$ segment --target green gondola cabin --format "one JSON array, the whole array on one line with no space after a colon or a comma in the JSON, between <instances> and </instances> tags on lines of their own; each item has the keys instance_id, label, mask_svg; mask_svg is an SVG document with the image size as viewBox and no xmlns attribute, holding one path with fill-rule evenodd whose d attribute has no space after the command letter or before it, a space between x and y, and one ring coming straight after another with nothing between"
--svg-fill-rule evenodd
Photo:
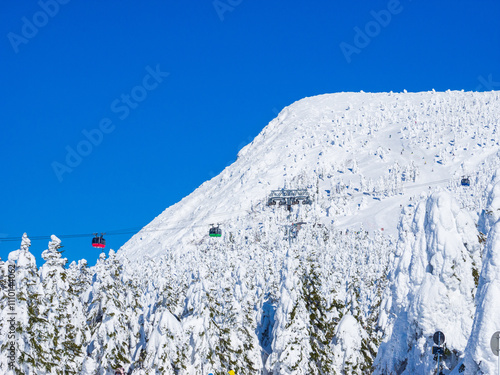
<instances>
[{"instance_id":1,"label":"green gondola cabin","mask_svg":"<svg viewBox=\"0 0 500 375\"><path fill-rule=\"evenodd\" d=\"M209 236L212 237L221 237L222 232L218 224L216 228L212 223L212 227L209 230Z\"/></svg>"}]
</instances>

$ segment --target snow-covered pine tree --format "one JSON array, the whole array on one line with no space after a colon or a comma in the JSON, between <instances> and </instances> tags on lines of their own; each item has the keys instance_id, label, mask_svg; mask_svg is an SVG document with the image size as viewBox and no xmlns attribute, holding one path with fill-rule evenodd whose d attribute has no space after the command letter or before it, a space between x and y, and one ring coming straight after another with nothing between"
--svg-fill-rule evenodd
<instances>
[{"instance_id":1,"label":"snow-covered pine tree","mask_svg":"<svg viewBox=\"0 0 500 375\"><path fill-rule=\"evenodd\" d=\"M128 345L132 364L129 370L139 369L143 368L143 363L146 353L146 340L144 326L144 318L142 302L142 297L144 289L144 281L139 278L133 273L129 274L124 272L122 279L125 289L125 316L127 317L128 339Z\"/></svg>"},{"instance_id":2,"label":"snow-covered pine tree","mask_svg":"<svg viewBox=\"0 0 500 375\"><path fill-rule=\"evenodd\" d=\"M360 292L361 290L361 281L358 275L363 272L354 267L351 272L355 275L347 277L345 283L346 287L344 308L341 314L341 318L336 327L333 340L333 362L335 368L340 369L341 373L348 374L363 374L367 367L370 358L366 346L367 334L363 327L364 319L364 314ZM356 264L358 254L355 252L351 252L352 258L352 264Z\"/></svg>"},{"instance_id":3,"label":"snow-covered pine tree","mask_svg":"<svg viewBox=\"0 0 500 375\"><path fill-rule=\"evenodd\" d=\"M236 271L234 267L235 259L230 259L230 266L224 273L219 291L215 293L218 302L215 306L220 306L221 310L216 312L214 318L220 331L218 341L215 348L220 360L223 369L233 370L238 374L255 374L262 366L260 350L256 333L257 324L255 320L255 292L252 286L252 282L246 280L247 276L245 269L240 265Z\"/></svg>"},{"instance_id":4,"label":"snow-covered pine tree","mask_svg":"<svg viewBox=\"0 0 500 375\"><path fill-rule=\"evenodd\" d=\"M221 280L223 283L219 289L210 291L214 299L211 309L211 317L217 329L217 338L215 342L214 351L218 357L223 374L228 370L232 370L238 373L243 370L239 359L242 359L243 355L242 343L236 335L239 304L234 299L231 286L227 280Z\"/></svg>"},{"instance_id":5,"label":"snow-covered pine tree","mask_svg":"<svg viewBox=\"0 0 500 375\"><path fill-rule=\"evenodd\" d=\"M183 355L187 350L187 343L184 339L184 334L181 323L178 320L167 308L159 308L152 317L154 319L151 321L152 331L149 335L144 362L144 367L149 369L154 374L182 374L185 369L183 366L187 359Z\"/></svg>"},{"instance_id":6,"label":"snow-covered pine tree","mask_svg":"<svg viewBox=\"0 0 500 375\"><path fill-rule=\"evenodd\" d=\"M128 368L131 362L130 333L130 323L126 311L126 294L124 282L122 278L123 270L122 265L115 252L110 249L108 260L103 253L95 267L94 281L92 287L92 298L87 317L91 332L91 340L88 347L88 354L91 358L85 360L96 363L96 374L105 374L112 369L120 367Z\"/></svg>"},{"instance_id":7,"label":"snow-covered pine tree","mask_svg":"<svg viewBox=\"0 0 500 375\"><path fill-rule=\"evenodd\" d=\"M9 262L15 263L16 267L16 306L17 334L16 340L18 344L18 366L15 372L17 374L35 373L40 374L44 374L46 370L45 351L43 344L46 338L47 322L44 317L46 308L43 304L43 290L41 286L39 274L36 264L36 260L29 250L31 243L26 233L24 232L20 249L9 254Z\"/></svg>"},{"instance_id":8,"label":"snow-covered pine tree","mask_svg":"<svg viewBox=\"0 0 500 375\"><path fill-rule=\"evenodd\" d=\"M237 267L233 296L235 302L240 304L238 315L236 330L236 334L241 344L242 353L238 359L239 362L238 367L242 368L241 374L252 374L257 372L263 367L260 344L257 335L256 307L257 303L257 293L254 280L255 271L241 264Z\"/></svg>"},{"instance_id":9,"label":"snow-covered pine tree","mask_svg":"<svg viewBox=\"0 0 500 375\"><path fill-rule=\"evenodd\" d=\"M160 293L158 303L167 307L174 315L179 316L182 314L184 308L184 304L188 287L187 280L184 274L178 268L176 263L172 258L169 262L165 262L163 268L164 274L160 281Z\"/></svg>"},{"instance_id":10,"label":"snow-covered pine tree","mask_svg":"<svg viewBox=\"0 0 500 375\"><path fill-rule=\"evenodd\" d=\"M308 366L311 350L309 339L309 319L303 294L303 288L302 279L303 269L300 267L298 255L294 253L293 249L289 249L284 266L282 270L282 279L280 291L280 297L276 311L273 332L272 354L268 357L266 364L266 368L269 373L273 375L285 374L290 375L304 375L308 374Z\"/></svg>"},{"instance_id":11,"label":"snow-covered pine tree","mask_svg":"<svg viewBox=\"0 0 500 375\"><path fill-rule=\"evenodd\" d=\"M172 371L180 374L186 367L188 348L188 339L183 330L180 320L183 311L187 288L186 278L181 265L177 263L177 259L172 254L168 254L155 261L149 261L137 270L138 275L146 280L146 291L142 299L144 308L144 330L145 338L144 367L153 369L159 373L168 373Z\"/></svg>"},{"instance_id":12,"label":"snow-covered pine tree","mask_svg":"<svg viewBox=\"0 0 500 375\"><path fill-rule=\"evenodd\" d=\"M309 315L308 328L309 326L309 340L311 351L308 366L308 374L317 375L336 374L332 366L332 354L330 344L333 338L334 334L335 323L330 313L326 299L322 295L322 284L319 266L317 262L316 255L312 248L309 248L302 284L305 307ZM330 305L330 309L335 307Z\"/></svg>"},{"instance_id":13,"label":"snow-covered pine tree","mask_svg":"<svg viewBox=\"0 0 500 375\"><path fill-rule=\"evenodd\" d=\"M223 374L222 366L215 348L218 342L220 333L220 329L214 319L219 309L216 307L217 302L214 297L215 287L212 287L212 282L205 267L201 264L199 270L192 277L191 283L188 290L186 299L185 310L182 316L182 324L185 334L189 337L190 347L190 351L187 356L188 361L184 365L186 369L186 374L203 373L212 372L215 374Z\"/></svg>"},{"instance_id":14,"label":"snow-covered pine tree","mask_svg":"<svg viewBox=\"0 0 500 375\"><path fill-rule=\"evenodd\" d=\"M177 265L173 262L169 262L164 269L169 269L173 263L170 275L159 282L165 286L172 284L170 292L162 293L155 314L162 308L175 308L179 297L172 291L178 289L180 284L184 284L185 273L193 269L197 270L192 275L185 302L185 308L181 316L183 335L179 334L182 339L175 338L177 353L170 352L170 360L180 372L188 374L204 371L211 371L215 373L227 373L228 369L243 369L248 358L252 357L251 353L245 353L246 337L243 331L243 325L242 321L245 309L239 297L234 296L241 290L234 284L238 284L238 279L235 275L234 268L238 261L234 257L232 249L236 246L236 242L222 243L218 241L208 241L203 251L194 251L188 264L184 260ZM256 347L257 356L261 355ZM185 295L183 290L180 295ZM153 326L153 332L157 329ZM154 332L149 341L153 338Z\"/></svg>"},{"instance_id":15,"label":"snow-covered pine tree","mask_svg":"<svg viewBox=\"0 0 500 375\"><path fill-rule=\"evenodd\" d=\"M388 331L391 335L382 346L380 353L384 355L384 360L377 361L376 373L385 374L393 372L407 374L430 372L436 366L433 357L429 355L432 345L432 335L439 329L447 336L447 354L443 365L450 369L455 367L463 353L471 330L475 307L474 296L476 287L473 274L474 264L480 263L479 257L480 249L474 222L467 213L462 210L447 192L435 193L418 205L414 218L412 232L414 237L411 247L404 249L412 254L404 254L396 261L408 264L408 268L397 265L393 268L403 273L402 277L395 275L392 280L400 279L399 283L388 285L393 300L385 302L393 305L394 313L399 312L392 326ZM387 354L387 348L397 348L396 354L391 357ZM458 324L462 329L454 329Z\"/></svg>"},{"instance_id":16,"label":"snow-covered pine tree","mask_svg":"<svg viewBox=\"0 0 500 375\"><path fill-rule=\"evenodd\" d=\"M406 314L408 303L409 277L409 267L411 262L415 238L412 231L412 220L414 216L414 212L407 209L402 212L398 228L399 238L397 242L396 250L391 256L392 260L389 265L388 276L390 286L383 291L382 300L380 307L380 315L377 324L386 335L385 340L380 346L374 365L376 374L390 374L391 372L402 372L406 363L404 361L397 363L395 369L394 358L405 358L407 349L401 342L406 342L406 320L396 318L402 314ZM391 337L391 339L387 341L387 337Z\"/></svg>"},{"instance_id":17,"label":"snow-covered pine tree","mask_svg":"<svg viewBox=\"0 0 500 375\"><path fill-rule=\"evenodd\" d=\"M360 350L362 343L364 332L358 320L348 311L342 315L342 317L336 328L333 340L333 360L334 368L339 369L341 374L363 374L360 364L362 361Z\"/></svg>"},{"instance_id":18,"label":"snow-covered pine tree","mask_svg":"<svg viewBox=\"0 0 500 375\"><path fill-rule=\"evenodd\" d=\"M42 253L42 258L46 261L40 269L40 276L44 294L42 302L46 309L44 316L47 322L47 328L46 332L47 338L45 360L54 368L67 374L76 374L80 372L83 359L83 350L86 344L86 324L79 295L71 290L68 272L65 268L68 259L61 257L61 241L53 234L48 249Z\"/></svg>"},{"instance_id":19,"label":"snow-covered pine tree","mask_svg":"<svg viewBox=\"0 0 500 375\"><path fill-rule=\"evenodd\" d=\"M491 180L491 184L487 190L489 194L487 199L486 208L481 214L478 224L478 228L483 236L487 235L489 231L495 224L500 218L500 168L494 174Z\"/></svg>"},{"instance_id":20,"label":"snow-covered pine tree","mask_svg":"<svg viewBox=\"0 0 500 375\"><path fill-rule=\"evenodd\" d=\"M71 301L71 307L72 311L71 315L75 318L71 320L74 325L74 333L71 333L71 340L81 348L82 354L80 365L82 364L87 354L87 346L90 340L91 334L90 328L87 321L87 315L90 302L92 275L85 258L77 262L72 262L67 270L68 290L68 295Z\"/></svg>"},{"instance_id":21,"label":"snow-covered pine tree","mask_svg":"<svg viewBox=\"0 0 500 375\"><path fill-rule=\"evenodd\" d=\"M92 273L88 266L86 259L82 259L77 262L79 263L73 262L71 263L67 271L69 287L69 292L74 295L79 297L83 312L86 312L88 308L90 295L91 291L92 277Z\"/></svg>"},{"instance_id":22,"label":"snow-covered pine tree","mask_svg":"<svg viewBox=\"0 0 500 375\"><path fill-rule=\"evenodd\" d=\"M500 181L497 181L491 190L488 208L491 217L489 227L489 231L482 261L483 266L480 275L476 298L476 311L472 331L467 344L465 363L465 374L483 375L496 373L498 358L494 356L490 348L490 341L492 334L499 330L500 324L500 316L498 306L498 297L500 294L500 287L498 281L500 278ZM493 224L491 219L497 219Z\"/></svg>"}]
</instances>

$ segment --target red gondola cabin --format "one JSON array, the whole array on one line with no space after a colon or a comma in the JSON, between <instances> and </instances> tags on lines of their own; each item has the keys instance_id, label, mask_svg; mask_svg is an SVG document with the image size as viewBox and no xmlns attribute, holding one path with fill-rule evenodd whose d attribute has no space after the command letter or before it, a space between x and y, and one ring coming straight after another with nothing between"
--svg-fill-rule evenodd
<instances>
[{"instance_id":1,"label":"red gondola cabin","mask_svg":"<svg viewBox=\"0 0 500 375\"><path fill-rule=\"evenodd\" d=\"M99 248L104 249L106 244L106 240L104 238L102 233L99 237L96 233L95 236L92 240L92 246L95 248Z\"/></svg>"}]
</instances>

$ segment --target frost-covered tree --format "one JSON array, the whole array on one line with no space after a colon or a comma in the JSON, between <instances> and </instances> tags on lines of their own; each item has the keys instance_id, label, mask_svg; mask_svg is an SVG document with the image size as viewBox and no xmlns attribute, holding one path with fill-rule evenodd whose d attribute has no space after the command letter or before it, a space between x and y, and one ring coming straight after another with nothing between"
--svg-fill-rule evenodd
<instances>
[{"instance_id":1,"label":"frost-covered tree","mask_svg":"<svg viewBox=\"0 0 500 375\"><path fill-rule=\"evenodd\" d=\"M309 249L310 253L306 262L306 268L303 275L303 296L305 303L305 307L308 313L309 340L311 351L309 355L308 374L316 374L321 375L334 373L332 362L332 353L330 344L334 336L335 321L334 317L331 313L331 309L336 307L334 305L329 308L327 302L322 293L322 284L319 266L315 258L315 253Z\"/></svg>"},{"instance_id":2,"label":"frost-covered tree","mask_svg":"<svg viewBox=\"0 0 500 375\"><path fill-rule=\"evenodd\" d=\"M211 312L213 321L218 330L214 350L220 362L221 370L225 373L224 369L234 370L237 373L242 371L241 363L243 356L243 349L241 339L236 335L238 320L239 304L235 300L232 293L232 289L229 285L225 286L221 285L222 288L216 291L214 289L211 294L215 297Z\"/></svg>"},{"instance_id":3,"label":"frost-covered tree","mask_svg":"<svg viewBox=\"0 0 500 375\"><path fill-rule=\"evenodd\" d=\"M197 273L192 275L192 280L187 293L185 309L182 318L182 324L186 335L188 335L190 344L189 352L187 356L188 361L184 365L186 368L186 373L203 373L205 372L222 373L223 369L218 354L215 350L216 345L218 345L221 329L214 319L220 311L220 307L214 297L212 286L207 277L207 271L202 266Z\"/></svg>"},{"instance_id":4,"label":"frost-covered tree","mask_svg":"<svg viewBox=\"0 0 500 375\"><path fill-rule=\"evenodd\" d=\"M333 358L334 368L340 370L340 373L351 374L364 374L371 366L372 358L373 354L369 345L370 338L367 332L366 322L368 311L364 310L369 306L362 295L363 287L363 283L357 275L363 270L354 269L354 276L347 278L346 283L346 290L344 307L340 315L340 320L336 326L332 342L333 346ZM356 256L352 263L356 263Z\"/></svg>"},{"instance_id":5,"label":"frost-covered tree","mask_svg":"<svg viewBox=\"0 0 500 375\"><path fill-rule=\"evenodd\" d=\"M248 276L243 267L236 269L232 266L223 273L220 290L214 292L216 299L213 318L219 330L215 350L220 361L222 369L232 370L239 374L252 374L262 367L260 352L256 331L257 325L254 311L255 301L252 280L245 280Z\"/></svg>"},{"instance_id":6,"label":"frost-covered tree","mask_svg":"<svg viewBox=\"0 0 500 375\"><path fill-rule=\"evenodd\" d=\"M105 374L112 369L120 367L128 368L131 361L131 338L130 321L133 317L128 316L126 310L127 302L125 284L123 278L123 267L115 252L110 250L108 260L102 253L96 265L92 288L92 297L87 317L91 332L91 339L87 351L91 359L87 357L84 361L96 363L96 371L98 375ZM86 362L85 367L91 366Z\"/></svg>"},{"instance_id":7,"label":"frost-covered tree","mask_svg":"<svg viewBox=\"0 0 500 375\"><path fill-rule=\"evenodd\" d=\"M359 322L350 312L345 312L336 328L333 340L333 362L336 369L343 374L362 374L363 372L360 365L362 358L360 350L365 333L362 328Z\"/></svg>"},{"instance_id":8,"label":"frost-covered tree","mask_svg":"<svg viewBox=\"0 0 500 375\"><path fill-rule=\"evenodd\" d=\"M42 302L46 310L43 316L47 323L46 332L47 338L45 350L45 360L51 363L51 367L68 374L76 374L80 372L86 340L86 324L79 295L73 291L68 275L68 271L65 267L67 259L61 257L61 241L53 234L48 249L41 254L45 262L40 269L41 284L44 291Z\"/></svg>"},{"instance_id":9,"label":"frost-covered tree","mask_svg":"<svg viewBox=\"0 0 500 375\"><path fill-rule=\"evenodd\" d=\"M490 349L490 339L493 334L500 329L500 315L498 312L498 298L500 294L500 219L499 215L500 203L498 199L500 190L500 182L497 182L493 187L491 196L495 198L489 200L489 210L496 216L497 221L491 225L484 253L482 266L476 298L477 302L477 306L472 331L466 348L465 369L465 374L483 375L495 373L498 365L498 357L495 356Z\"/></svg>"},{"instance_id":10,"label":"frost-covered tree","mask_svg":"<svg viewBox=\"0 0 500 375\"><path fill-rule=\"evenodd\" d=\"M257 335L257 313L256 315L257 293L253 277L253 269L248 270L244 265L239 265L234 279L235 281L233 296L233 307L238 309L238 318L234 327L237 336L239 340L239 344L236 352L241 351L238 361L237 367L241 368L241 373L255 373L263 366L259 341Z\"/></svg>"},{"instance_id":11,"label":"frost-covered tree","mask_svg":"<svg viewBox=\"0 0 500 375\"><path fill-rule=\"evenodd\" d=\"M272 354L268 357L266 364L267 371L272 375L285 374L303 375L308 374L308 365L311 352L311 348L309 340L309 318L303 294L304 289L302 281L303 270L300 266L298 256L290 249L285 262L282 272L282 280L280 290L280 297L276 311L273 332Z\"/></svg>"},{"instance_id":12,"label":"frost-covered tree","mask_svg":"<svg viewBox=\"0 0 500 375\"><path fill-rule=\"evenodd\" d=\"M142 302L142 295L144 290L143 285L143 280L140 279L133 274L124 273L122 279L125 289L125 315L127 318L128 340L128 345L132 364L130 368L133 369L139 369L143 368L143 363L146 353L145 349L146 341L144 326L144 316Z\"/></svg>"},{"instance_id":13,"label":"frost-covered tree","mask_svg":"<svg viewBox=\"0 0 500 375\"><path fill-rule=\"evenodd\" d=\"M474 223L468 214L461 210L449 194L442 192L433 194L425 201L420 203L415 213L412 229L414 240L410 247L404 248L412 255L402 254L397 260L406 266L397 265L393 268L402 274L393 276L393 282L389 287L391 296L383 302L383 306L394 306L387 309L395 314L395 320L388 332L387 341L383 343L379 352L381 358L376 362L376 373L386 374L395 373L411 374L428 372L435 367L435 363L429 354L432 346L432 335L439 329L447 336L447 354L444 366L454 368L463 354L472 325L475 307L474 296L476 288L474 278L474 264L480 263L479 256L480 250Z\"/></svg>"},{"instance_id":14,"label":"frost-covered tree","mask_svg":"<svg viewBox=\"0 0 500 375\"><path fill-rule=\"evenodd\" d=\"M82 305L82 311L86 312L88 307L91 290L92 277L92 273L88 266L87 261L84 259L78 261L78 263L73 261L70 265L67 270L67 274L69 286L69 292L73 295L78 296Z\"/></svg>"},{"instance_id":15,"label":"frost-covered tree","mask_svg":"<svg viewBox=\"0 0 500 375\"><path fill-rule=\"evenodd\" d=\"M46 340L47 322L43 315L46 313L46 308L43 304L43 292L37 267L35 257L30 253L29 248L31 243L25 232L22 239L21 249L13 252L9 256L9 262L16 265L16 318L18 327L16 337L18 345L19 354L18 359L19 366L16 370L16 374L23 374L32 372L43 374L51 367L51 363L46 361L44 344Z\"/></svg>"},{"instance_id":16,"label":"frost-covered tree","mask_svg":"<svg viewBox=\"0 0 500 375\"><path fill-rule=\"evenodd\" d=\"M169 255L154 261L149 261L137 269L138 277L145 279L144 294L141 300L144 307L143 313L144 329L144 345L141 349L143 360L142 367L151 369L159 373L182 372L186 366L188 349L187 336L184 332L180 321L187 289L185 278L182 268L177 265L176 259Z\"/></svg>"},{"instance_id":17,"label":"frost-covered tree","mask_svg":"<svg viewBox=\"0 0 500 375\"><path fill-rule=\"evenodd\" d=\"M157 312L154 316L151 322L153 329L148 338L148 342L146 350L146 357L144 361L144 367L148 368L154 374L176 374L175 370L179 373L183 372L186 359L183 355L187 349L187 343L184 342L184 333L181 325L178 319L166 308Z\"/></svg>"},{"instance_id":18,"label":"frost-covered tree","mask_svg":"<svg viewBox=\"0 0 500 375\"><path fill-rule=\"evenodd\" d=\"M496 223L500 218L500 169L492 176L491 183L488 189L489 192L485 210L483 210L479 219L478 228L483 235L487 235L489 231Z\"/></svg>"}]
</instances>

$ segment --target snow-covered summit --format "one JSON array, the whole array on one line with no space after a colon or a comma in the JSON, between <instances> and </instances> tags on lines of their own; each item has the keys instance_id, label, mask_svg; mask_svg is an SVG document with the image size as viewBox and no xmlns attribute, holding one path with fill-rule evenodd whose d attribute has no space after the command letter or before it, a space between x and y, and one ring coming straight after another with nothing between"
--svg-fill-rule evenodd
<instances>
[{"instance_id":1,"label":"snow-covered summit","mask_svg":"<svg viewBox=\"0 0 500 375\"><path fill-rule=\"evenodd\" d=\"M222 223L223 230L254 225L265 208L266 199L271 190L282 188L308 188L313 197L312 214L317 222L332 223L338 228L363 228L371 232L381 230L396 235L400 209L423 193L427 194L441 187L456 190L463 175L473 179L471 190L479 196L482 180L478 177L489 159L498 159L498 142L497 131L500 109L500 94L496 92L479 93L458 91L432 92L415 93L336 93L302 99L283 109L252 142L241 150L236 161L175 205L168 208L122 247L119 254L133 260L157 256L171 252L185 252L204 239L211 223Z\"/></svg>"}]
</instances>

